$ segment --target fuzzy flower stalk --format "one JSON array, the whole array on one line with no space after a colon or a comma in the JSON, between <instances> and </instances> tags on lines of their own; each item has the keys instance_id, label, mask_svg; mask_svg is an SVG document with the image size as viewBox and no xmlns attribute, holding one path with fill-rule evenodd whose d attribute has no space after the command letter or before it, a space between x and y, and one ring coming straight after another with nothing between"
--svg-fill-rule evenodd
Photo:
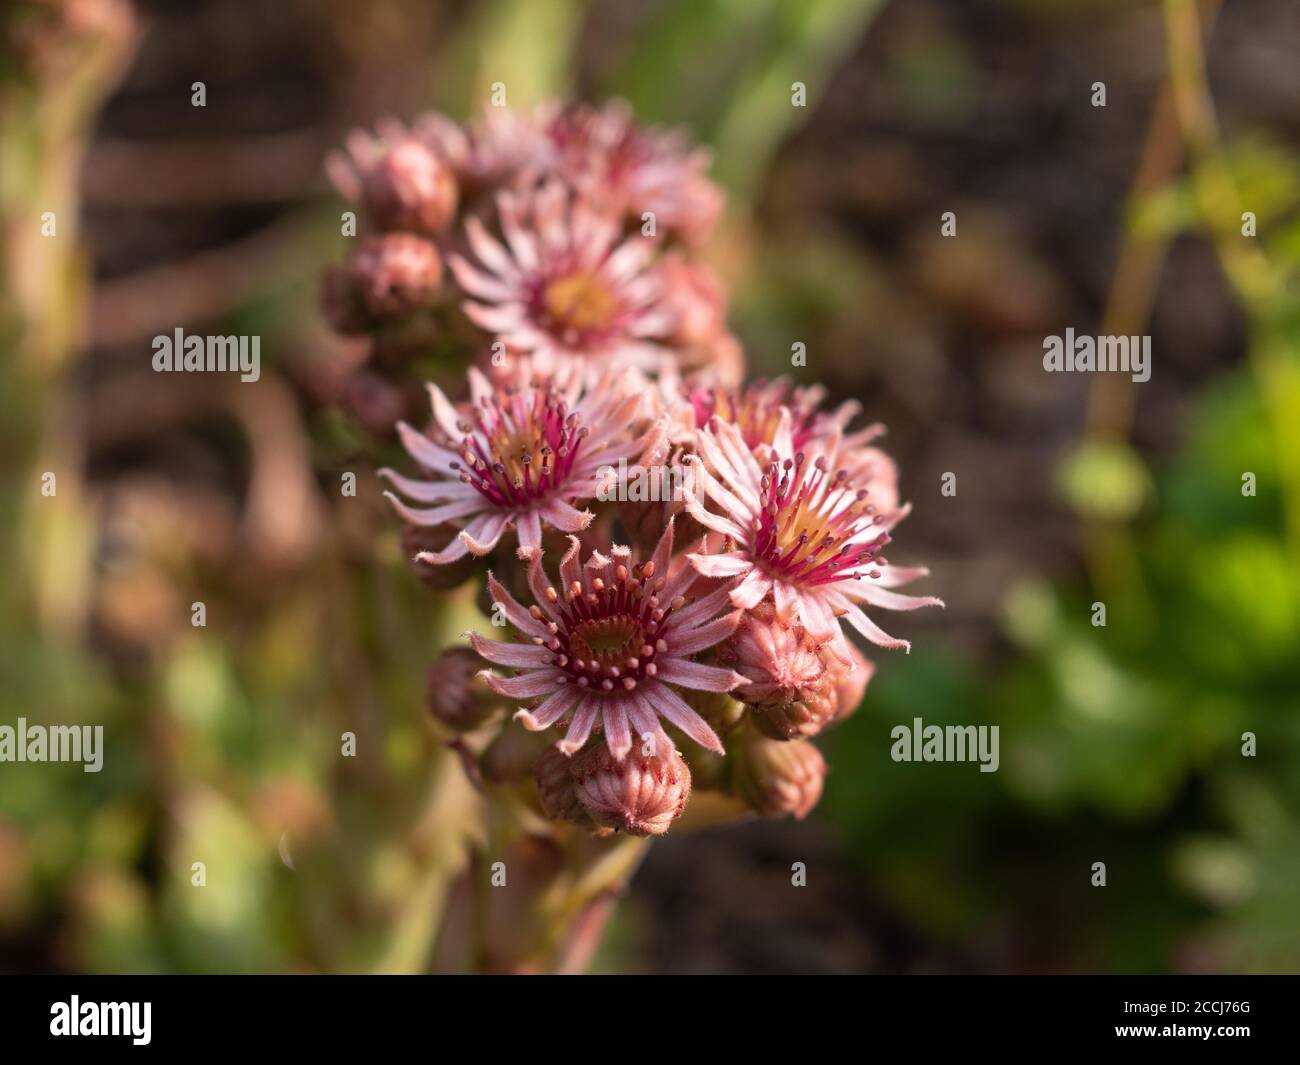
<instances>
[{"instance_id":1,"label":"fuzzy flower stalk","mask_svg":"<svg viewBox=\"0 0 1300 1065\"><path fill-rule=\"evenodd\" d=\"M722 194L708 176L709 155L681 131L641 126L624 103L488 110L464 124L438 114L354 134L328 165L335 187L355 206L360 228L348 258L325 273L321 306L352 352L337 374L338 401L387 454L378 471L389 510L372 514L435 597L430 609L468 583L486 620L438 657L427 677L428 727L451 748L481 798L484 828L468 831L466 878L490 859L485 839L535 856L533 939L513 945L520 967L564 968L555 923L577 915L584 942L641 853L626 847L693 822L694 795L720 793L706 808L803 818L832 778L815 738L855 710L876 667L863 648L909 649L880 616L941 603L896 590L929 572L887 560L909 506L900 501L898 469L853 401L828 409L822 387L779 380L744 382L744 354L727 325L728 290L704 256L722 211ZM642 484L672 486L646 499Z\"/></svg>"}]
</instances>

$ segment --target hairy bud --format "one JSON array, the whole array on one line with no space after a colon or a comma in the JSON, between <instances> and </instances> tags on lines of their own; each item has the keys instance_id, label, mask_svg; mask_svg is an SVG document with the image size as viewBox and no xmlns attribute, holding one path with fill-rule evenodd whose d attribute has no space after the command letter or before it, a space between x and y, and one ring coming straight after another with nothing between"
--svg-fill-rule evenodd
<instances>
[{"instance_id":1,"label":"hairy bud","mask_svg":"<svg viewBox=\"0 0 1300 1065\"><path fill-rule=\"evenodd\" d=\"M595 827L591 817L578 797L572 772L573 760L561 752L555 744L550 744L537 759L534 769L534 778L536 783L539 803L544 815L550 819L566 821L591 828Z\"/></svg>"},{"instance_id":2,"label":"hairy bud","mask_svg":"<svg viewBox=\"0 0 1300 1065\"><path fill-rule=\"evenodd\" d=\"M747 729L741 733L733 755L731 790L758 813L769 816L792 814L799 819L805 817L820 800L827 768L823 755L807 740L775 741Z\"/></svg>"},{"instance_id":3,"label":"hairy bud","mask_svg":"<svg viewBox=\"0 0 1300 1065\"><path fill-rule=\"evenodd\" d=\"M426 702L431 715L442 724L457 732L472 731L484 723L501 705L501 701L478 676L485 663L470 648L454 647L443 652L428 671L426 686Z\"/></svg>"},{"instance_id":4,"label":"hairy bud","mask_svg":"<svg viewBox=\"0 0 1300 1065\"><path fill-rule=\"evenodd\" d=\"M691 791L691 773L680 754L674 748L646 757L637 746L621 761L617 761L604 743L600 743L574 757L571 769L577 797L597 824L639 836L662 835L684 810Z\"/></svg>"},{"instance_id":5,"label":"hairy bud","mask_svg":"<svg viewBox=\"0 0 1300 1065\"><path fill-rule=\"evenodd\" d=\"M321 312L332 329L344 335L360 335L366 333L372 324L370 316L362 300L351 270L345 265L330 265L325 271L322 278L319 300Z\"/></svg>"},{"instance_id":6,"label":"hairy bud","mask_svg":"<svg viewBox=\"0 0 1300 1065\"><path fill-rule=\"evenodd\" d=\"M394 233L365 239L347 267L360 304L373 319L379 320L404 317L429 306L438 292L442 275L441 256L432 241L407 233Z\"/></svg>"},{"instance_id":7,"label":"hairy bud","mask_svg":"<svg viewBox=\"0 0 1300 1065\"><path fill-rule=\"evenodd\" d=\"M798 624L786 625L778 620L771 605L764 603L748 614L720 651L719 660L751 681L735 689L735 696L751 707L754 726L771 739L786 740L812 736L833 720L838 709L836 659Z\"/></svg>"},{"instance_id":8,"label":"hairy bud","mask_svg":"<svg viewBox=\"0 0 1300 1065\"><path fill-rule=\"evenodd\" d=\"M542 734L528 731L516 720L507 723L487 747L480 760L480 768L485 779L497 784L510 784L527 780L532 775L539 759L548 746L548 737Z\"/></svg>"},{"instance_id":9,"label":"hairy bud","mask_svg":"<svg viewBox=\"0 0 1300 1065\"><path fill-rule=\"evenodd\" d=\"M415 138L408 137L401 140L377 161L364 176L363 189L364 206L374 224L381 230L409 232L429 236L443 232L456 214L459 189L450 167L427 146Z\"/></svg>"},{"instance_id":10,"label":"hairy bud","mask_svg":"<svg viewBox=\"0 0 1300 1065\"><path fill-rule=\"evenodd\" d=\"M363 368L353 374L345 386L342 398L343 406L362 428L374 436L383 439L394 437L394 424L407 416L407 398L402 385L388 375Z\"/></svg>"}]
</instances>

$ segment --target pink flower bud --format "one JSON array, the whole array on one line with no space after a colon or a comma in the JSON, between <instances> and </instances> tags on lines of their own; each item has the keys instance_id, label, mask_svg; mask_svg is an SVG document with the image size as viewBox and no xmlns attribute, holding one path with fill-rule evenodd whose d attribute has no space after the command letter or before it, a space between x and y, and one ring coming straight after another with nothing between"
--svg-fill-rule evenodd
<instances>
[{"instance_id":1,"label":"pink flower bud","mask_svg":"<svg viewBox=\"0 0 1300 1065\"><path fill-rule=\"evenodd\" d=\"M347 267L361 304L373 319L401 318L428 307L438 292L442 274L442 263L438 250L431 241L408 233L393 233L382 236L367 238L354 255Z\"/></svg>"},{"instance_id":2,"label":"pink flower bud","mask_svg":"<svg viewBox=\"0 0 1300 1065\"><path fill-rule=\"evenodd\" d=\"M547 818L565 821L594 828L594 822L578 797L572 772L573 759L559 751L554 743L548 745L537 760L534 769L534 774L540 808Z\"/></svg>"},{"instance_id":3,"label":"pink flower bud","mask_svg":"<svg viewBox=\"0 0 1300 1065\"><path fill-rule=\"evenodd\" d=\"M482 669L481 659L469 648L453 647L443 652L427 672L426 701L431 715L446 727L458 732L472 731L480 726L502 705L501 701L478 676Z\"/></svg>"},{"instance_id":4,"label":"pink flower bud","mask_svg":"<svg viewBox=\"0 0 1300 1065\"><path fill-rule=\"evenodd\" d=\"M395 436L395 424L407 416L407 403L402 387L385 375L367 369L358 371L347 381L342 399L345 410L368 432L382 440Z\"/></svg>"},{"instance_id":5,"label":"pink flower bud","mask_svg":"<svg viewBox=\"0 0 1300 1065\"><path fill-rule=\"evenodd\" d=\"M332 265L326 268L322 278L319 301L322 313L331 328L344 335L358 335L366 333L371 327L371 320L349 269L341 265Z\"/></svg>"},{"instance_id":6,"label":"pink flower bud","mask_svg":"<svg viewBox=\"0 0 1300 1065\"><path fill-rule=\"evenodd\" d=\"M378 160L365 174L362 190L365 208L376 227L386 231L403 231L429 236L435 235L446 229L456 214L459 189L451 169L426 145L414 138L408 137L400 141Z\"/></svg>"},{"instance_id":7,"label":"pink flower bud","mask_svg":"<svg viewBox=\"0 0 1300 1065\"><path fill-rule=\"evenodd\" d=\"M539 759L549 746L548 737L527 730L518 721L508 721L484 751L480 761L480 768L484 779L499 784L509 784L525 781L532 776Z\"/></svg>"},{"instance_id":8,"label":"pink flower bud","mask_svg":"<svg viewBox=\"0 0 1300 1065\"><path fill-rule=\"evenodd\" d=\"M603 742L574 757L571 769L577 796L596 823L637 836L662 835L684 810L691 791L691 773L680 754L673 748L646 757L636 745L622 761L617 761Z\"/></svg>"},{"instance_id":9,"label":"pink flower bud","mask_svg":"<svg viewBox=\"0 0 1300 1065\"><path fill-rule=\"evenodd\" d=\"M733 694L751 707L754 726L771 739L787 740L814 735L834 718L838 706L834 656L797 624L787 625L777 620L773 607L765 602L748 614L719 652L720 661L751 681L738 687Z\"/></svg>"},{"instance_id":10,"label":"pink flower bud","mask_svg":"<svg viewBox=\"0 0 1300 1065\"><path fill-rule=\"evenodd\" d=\"M774 741L749 730L744 730L734 751L732 771L732 787L734 792L757 812L769 816L792 814L799 819L805 817L820 799L827 767L823 757L816 747L806 740Z\"/></svg>"}]
</instances>

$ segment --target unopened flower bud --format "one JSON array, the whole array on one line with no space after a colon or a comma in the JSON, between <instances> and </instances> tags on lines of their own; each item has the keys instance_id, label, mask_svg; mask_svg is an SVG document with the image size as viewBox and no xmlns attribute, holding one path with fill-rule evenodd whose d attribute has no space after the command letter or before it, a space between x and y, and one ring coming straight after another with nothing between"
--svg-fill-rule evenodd
<instances>
[{"instance_id":1,"label":"unopened flower bud","mask_svg":"<svg viewBox=\"0 0 1300 1065\"><path fill-rule=\"evenodd\" d=\"M322 278L319 301L322 313L331 328L344 335L358 335L366 333L372 326L371 318L361 298L351 270L345 265L332 265L326 268Z\"/></svg>"},{"instance_id":2,"label":"unopened flower bud","mask_svg":"<svg viewBox=\"0 0 1300 1065\"><path fill-rule=\"evenodd\" d=\"M378 320L403 317L430 306L439 289L442 275L441 257L435 245L425 238L407 233L392 233L366 239L348 264L348 270L362 306L371 317Z\"/></svg>"},{"instance_id":3,"label":"unopened flower bud","mask_svg":"<svg viewBox=\"0 0 1300 1065\"><path fill-rule=\"evenodd\" d=\"M527 780L533 773L539 758L548 747L553 738L543 733L528 731L519 721L510 720L501 730L484 751L479 763L484 779L499 784L509 784ZM484 668L484 664L480 659L479 668Z\"/></svg>"},{"instance_id":4,"label":"unopened flower bud","mask_svg":"<svg viewBox=\"0 0 1300 1065\"><path fill-rule=\"evenodd\" d=\"M402 386L383 374L363 369L355 373L348 380L342 396L343 405L348 414L366 431L376 437L386 439L395 436L395 424L407 416L407 402Z\"/></svg>"},{"instance_id":5,"label":"unopened flower bud","mask_svg":"<svg viewBox=\"0 0 1300 1065\"><path fill-rule=\"evenodd\" d=\"M453 647L443 652L427 672L426 701L431 715L442 724L457 732L472 731L484 723L502 704L500 697L494 694L478 676L485 666L482 659L468 647Z\"/></svg>"},{"instance_id":6,"label":"unopened flower bud","mask_svg":"<svg viewBox=\"0 0 1300 1065\"><path fill-rule=\"evenodd\" d=\"M724 737L743 720L745 708L731 693L710 691L698 689L683 689L680 693L684 701L690 706L712 727L719 737Z\"/></svg>"},{"instance_id":7,"label":"unopened flower bud","mask_svg":"<svg viewBox=\"0 0 1300 1065\"><path fill-rule=\"evenodd\" d=\"M739 628L719 651L719 661L750 680L732 693L751 708L754 726L771 739L787 740L814 735L834 718L838 705L836 698L836 677L832 671L837 659L797 623L787 625L778 620L771 605L764 603L745 616Z\"/></svg>"},{"instance_id":8,"label":"unopened flower bud","mask_svg":"<svg viewBox=\"0 0 1300 1065\"><path fill-rule=\"evenodd\" d=\"M801 820L819 801L827 768L824 758L815 746L806 740L774 741L747 729L741 733L733 754L732 785L733 792L760 814L771 816L790 814Z\"/></svg>"},{"instance_id":9,"label":"unopened flower bud","mask_svg":"<svg viewBox=\"0 0 1300 1065\"><path fill-rule=\"evenodd\" d=\"M578 797L572 772L573 759L559 751L558 747L552 743L538 757L534 769L539 804L546 818L565 821L594 828L592 819Z\"/></svg>"},{"instance_id":10,"label":"unopened flower bud","mask_svg":"<svg viewBox=\"0 0 1300 1065\"><path fill-rule=\"evenodd\" d=\"M662 750L651 756L643 755L637 745L620 763L603 742L574 757L572 771L577 797L596 823L637 836L662 835L684 810L691 791L691 774L686 764L676 749Z\"/></svg>"},{"instance_id":11,"label":"unopened flower bud","mask_svg":"<svg viewBox=\"0 0 1300 1065\"><path fill-rule=\"evenodd\" d=\"M408 137L401 140L373 165L365 175L363 189L364 205L371 220L381 230L410 232L428 236L436 235L445 229L456 215L459 189L450 167L426 145L415 138Z\"/></svg>"}]
</instances>

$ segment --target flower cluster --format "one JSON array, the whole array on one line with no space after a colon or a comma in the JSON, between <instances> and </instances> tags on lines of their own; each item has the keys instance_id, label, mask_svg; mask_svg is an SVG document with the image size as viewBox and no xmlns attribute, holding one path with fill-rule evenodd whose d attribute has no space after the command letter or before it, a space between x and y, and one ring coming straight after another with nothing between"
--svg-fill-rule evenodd
<instances>
[{"instance_id":1,"label":"flower cluster","mask_svg":"<svg viewBox=\"0 0 1300 1065\"><path fill-rule=\"evenodd\" d=\"M405 458L381 471L412 562L434 588L482 579L483 605L506 639L468 633L469 646L448 649L429 675L430 711L463 752L480 750L476 774L489 783L523 786L539 814L597 832L662 833L685 810L693 789L723 791L759 813L804 815L819 799L826 765L810 738L855 710L873 669L849 634L882 648L907 648L876 621L878 610L909 610L940 602L895 590L928 571L890 564L884 554L908 508L899 501L896 467L876 443L881 426L854 428L856 404L827 409L823 390L778 380L743 385L740 347L727 329L725 286L698 256L722 210L722 196L707 176L708 155L676 132L639 127L622 104L489 111L464 126L439 115L354 136L329 167L339 192L356 203L364 227L352 256L325 276L323 304L335 328L372 339L365 375L387 378L400 393L417 376L446 374L450 352L461 364L450 380L428 385L426 412L391 419ZM673 487L649 498L630 489L637 477Z\"/></svg>"}]
</instances>

